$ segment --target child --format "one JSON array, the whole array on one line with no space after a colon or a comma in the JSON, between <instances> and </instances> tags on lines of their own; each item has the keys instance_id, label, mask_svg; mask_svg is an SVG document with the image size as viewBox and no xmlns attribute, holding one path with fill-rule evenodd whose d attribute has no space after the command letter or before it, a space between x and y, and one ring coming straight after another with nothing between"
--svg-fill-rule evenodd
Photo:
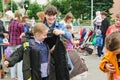
<instances>
[{"instance_id":1,"label":"child","mask_svg":"<svg viewBox=\"0 0 120 80\"><path fill-rule=\"evenodd\" d=\"M98 57L101 57L102 53L103 55L102 50L103 42L103 38L101 32L101 30L99 29L97 29L96 34L97 38L96 36L96 43L97 49Z\"/></svg>"},{"instance_id":2,"label":"child","mask_svg":"<svg viewBox=\"0 0 120 80\"><path fill-rule=\"evenodd\" d=\"M15 65L18 62L22 60L23 60L23 76L24 80L48 80L48 68L49 58L48 60L49 54L49 50L46 44L43 42L44 40L47 36L48 31L49 29L42 23L36 23L33 30L34 38L35 39L31 39L27 41L29 42L24 42L22 46L20 47L14 52L13 53L4 63L6 67L10 67Z\"/></svg>"},{"instance_id":3,"label":"child","mask_svg":"<svg viewBox=\"0 0 120 80\"><path fill-rule=\"evenodd\" d=\"M98 29L99 28L100 28L102 20L100 12L101 11L97 11L96 14L96 16L94 20L93 21L95 25L94 30Z\"/></svg>"},{"instance_id":4,"label":"child","mask_svg":"<svg viewBox=\"0 0 120 80\"><path fill-rule=\"evenodd\" d=\"M75 49L74 48L74 46L79 43L79 41L75 41L74 38L70 38L72 39L67 39L66 49L69 50ZM67 28L70 33L71 31L71 36L72 34L72 26L70 25L66 25L66 29Z\"/></svg>"},{"instance_id":5,"label":"child","mask_svg":"<svg viewBox=\"0 0 120 80\"><path fill-rule=\"evenodd\" d=\"M107 50L108 50L106 54L103 58L100 63L100 66L99 66L102 71L108 73L109 73L109 79L107 80L120 80L120 69L119 71L120 67L120 32L116 31L118 32L114 32L107 36L105 40L105 46ZM113 72L109 72L111 71L107 69L107 65L108 63L112 64L111 67L114 66L114 70L116 71Z\"/></svg>"}]
</instances>

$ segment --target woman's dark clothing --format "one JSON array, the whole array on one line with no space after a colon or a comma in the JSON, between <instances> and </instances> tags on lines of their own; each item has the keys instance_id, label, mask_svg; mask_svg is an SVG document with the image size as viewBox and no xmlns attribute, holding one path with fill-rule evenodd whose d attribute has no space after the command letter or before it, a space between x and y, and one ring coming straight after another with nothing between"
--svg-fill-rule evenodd
<instances>
[{"instance_id":1,"label":"woman's dark clothing","mask_svg":"<svg viewBox=\"0 0 120 80\"><path fill-rule=\"evenodd\" d=\"M4 24L3 26L3 21L0 20L0 38L4 38L3 32L4 33L8 33L5 29Z\"/></svg>"},{"instance_id":2,"label":"woman's dark clothing","mask_svg":"<svg viewBox=\"0 0 120 80\"><path fill-rule=\"evenodd\" d=\"M106 18L102 21L101 26L101 30L103 38L103 42L102 51L105 43L106 32L108 28L110 25L110 23L108 19Z\"/></svg>"}]
</instances>

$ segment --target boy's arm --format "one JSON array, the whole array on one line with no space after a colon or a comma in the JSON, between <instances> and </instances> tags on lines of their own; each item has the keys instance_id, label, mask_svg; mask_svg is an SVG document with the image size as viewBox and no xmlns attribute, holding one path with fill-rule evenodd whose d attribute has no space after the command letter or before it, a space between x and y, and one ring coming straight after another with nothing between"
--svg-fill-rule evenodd
<instances>
[{"instance_id":1,"label":"boy's arm","mask_svg":"<svg viewBox=\"0 0 120 80\"><path fill-rule=\"evenodd\" d=\"M109 61L105 58L107 57L104 57L101 61L99 66L100 70L104 72L108 72L108 71L105 66Z\"/></svg>"},{"instance_id":2,"label":"boy's arm","mask_svg":"<svg viewBox=\"0 0 120 80\"><path fill-rule=\"evenodd\" d=\"M23 58L24 51L23 53L24 49L22 45L21 47L17 48L17 50L15 50L12 54L7 60L9 63L8 67L12 67L13 66L18 62L20 62Z\"/></svg>"}]
</instances>

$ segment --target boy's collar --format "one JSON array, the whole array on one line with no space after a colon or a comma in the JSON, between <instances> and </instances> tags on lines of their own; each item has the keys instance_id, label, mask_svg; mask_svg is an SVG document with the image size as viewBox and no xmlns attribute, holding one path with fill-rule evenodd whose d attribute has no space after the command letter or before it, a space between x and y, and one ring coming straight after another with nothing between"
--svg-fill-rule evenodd
<instances>
[{"instance_id":1,"label":"boy's collar","mask_svg":"<svg viewBox=\"0 0 120 80\"><path fill-rule=\"evenodd\" d=\"M34 36L35 42L36 42L40 44L41 43L43 42L41 41L40 41L36 38Z\"/></svg>"}]
</instances>

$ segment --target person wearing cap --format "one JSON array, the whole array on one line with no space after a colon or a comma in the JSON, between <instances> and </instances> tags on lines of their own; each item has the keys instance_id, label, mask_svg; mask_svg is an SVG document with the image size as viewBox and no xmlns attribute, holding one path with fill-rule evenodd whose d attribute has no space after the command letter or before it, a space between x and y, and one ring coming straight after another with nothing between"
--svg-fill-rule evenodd
<instances>
[{"instance_id":1,"label":"person wearing cap","mask_svg":"<svg viewBox=\"0 0 120 80\"><path fill-rule=\"evenodd\" d=\"M96 41L96 45L97 49L98 57L102 57L100 56L104 53L102 53L103 39L102 34L100 29L97 29L96 32L96 37L97 35Z\"/></svg>"}]
</instances>

